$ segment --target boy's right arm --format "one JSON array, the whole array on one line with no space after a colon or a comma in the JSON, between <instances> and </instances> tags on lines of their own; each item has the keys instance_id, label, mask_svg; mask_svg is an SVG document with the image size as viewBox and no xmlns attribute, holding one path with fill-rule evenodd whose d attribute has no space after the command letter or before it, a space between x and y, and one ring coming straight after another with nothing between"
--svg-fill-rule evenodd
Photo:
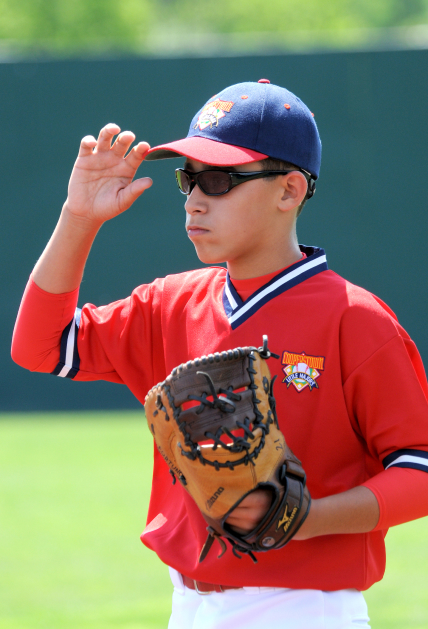
<instances>
[{"instance_id":1,"label":"boy's right arm","mask_svg":"<svg viewBox=\"0 0 428 629\"><path fill-rule=\"evenodd\" d=\"M23 298L15 327L12 345L12 358L20 365L31 370L52 371L59 359L59 349L62 332L73 317L77 298L77 289L81 282L86 261L96 234L103 223L128 209L132 204L153 182L148 177L132 181L150 146L146 143L139 143L129 152L130 146L136 137L130 131L120 133L120 128L114 124L109 124L102 129L97 140L90 135L83 138L70 180L67 199L63 207L59 221L51 238L35 267ZM117 139L112 143L113 137L119 133Z\"/></svg>"},{"instance_id":2,"label":"boy's right arm","mask_svg":"<svg viewBox=\"0 0 428 629\"><path fill-rule=\"evenodd\" d=\"M69 292L79 287L82 278L85 264L92 244L99 229L103 223L128 209L132 204L152 183L151 178L133 179L150 146L142 141L125 156L135 138L134 134L128 131L122 133L116 124L108 124L101 130L97 140L91 135L82 139L78 156L73 169L68 188L68 197L65 203L57 226L44 252L34 268L32 276L35 283L46 292L57 294ZM113 144L111 139L120 133Z\"/></svg>"}]
</instances>

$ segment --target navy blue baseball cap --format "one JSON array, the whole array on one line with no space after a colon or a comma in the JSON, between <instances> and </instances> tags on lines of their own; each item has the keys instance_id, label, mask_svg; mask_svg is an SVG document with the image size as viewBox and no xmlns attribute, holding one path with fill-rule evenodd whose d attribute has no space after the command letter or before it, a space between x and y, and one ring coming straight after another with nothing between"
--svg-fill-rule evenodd
<instances>
[{"instance_id":1,"label":"navy blue baseball cap","mask_svg":"<svg viewBox=\"0 0 428 629\"><path fill-rule=\"evenodd\" d=\"M290 162L311 174L314 179L318 178L321 160L321 142L313 114L301 100L287 89L271 84L266 78L256 82L245 82L230 86L208 100L193 118L186 138L154 147L146 155L145 160L154 160L184 156L208 164L218 166L233 166L263 160L267 157Z\"/></svg>"}]
</instances>

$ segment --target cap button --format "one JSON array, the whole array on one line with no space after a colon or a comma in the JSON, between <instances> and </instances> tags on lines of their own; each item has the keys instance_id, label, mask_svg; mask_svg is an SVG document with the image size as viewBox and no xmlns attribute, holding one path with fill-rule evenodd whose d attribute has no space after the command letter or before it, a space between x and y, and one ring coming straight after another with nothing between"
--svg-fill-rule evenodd
<instances>
[{"instance_id":1,"label":"cap button","mask_svg":"<svg viewBox=\"0 0 428 629\"><path fill-rule=\"evenodd\" d=\"M264 83L269 84L270 82L270 80L262 78L262 79L259 80L258 83Z\"/></svg>"}]
</instances>

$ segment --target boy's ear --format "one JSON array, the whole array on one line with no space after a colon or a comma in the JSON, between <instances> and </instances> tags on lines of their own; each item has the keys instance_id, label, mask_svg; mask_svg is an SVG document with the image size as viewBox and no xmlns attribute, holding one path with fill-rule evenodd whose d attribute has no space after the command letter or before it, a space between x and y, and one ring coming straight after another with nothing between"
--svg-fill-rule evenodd
<instances>
[{"instance_id":1,"label":"boy's ear","mask_svg":"<svg viewBox=\"0 0 428 629\"><path fill-rule=\"evenodd\" d=\"M299 206L307 194L308 188L308 182L305 176L300 171L292 171L286 175L279 177L282 190L282 195L278 205L278 208L283 211L289 211Z\"/></svg>"}]
</instances>

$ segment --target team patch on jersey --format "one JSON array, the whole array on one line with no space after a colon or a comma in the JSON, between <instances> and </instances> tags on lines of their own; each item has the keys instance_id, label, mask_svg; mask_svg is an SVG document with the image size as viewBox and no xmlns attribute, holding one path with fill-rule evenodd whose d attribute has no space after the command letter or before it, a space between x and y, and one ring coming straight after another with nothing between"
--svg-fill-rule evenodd
<instances>
[{"instance_id":1,"label":"team patch on jersey","mask_svg":"<svg viewBox=\"0 0 428 629\"><path fill-rule=\"evenodd\" d=\"M320 387L316 381L320 377L320 372L324 370L324 366L325 358L321 356L314 356L308 355L303 352L299 354L286 351L284 351L282 357L283 370L285 377L282 382L286 384L287 388L292 384L299 393L308 386L310 390Z\"/></svg>"},{"instance_id":2,"label":"team patch on jersey","mask_svg":"<svg viewBox=\"0 0 428 629\"><path fill-rule=\"evenodd\" d=\"M217 126L220 119L226 116L225 112L229 113L235 102L228 101L224 101L217 99L212 101L205 106L198 118L198 120L194 127L195 128L199 127L200 131L208 127Z\"/></svg>"}]
</instances>

